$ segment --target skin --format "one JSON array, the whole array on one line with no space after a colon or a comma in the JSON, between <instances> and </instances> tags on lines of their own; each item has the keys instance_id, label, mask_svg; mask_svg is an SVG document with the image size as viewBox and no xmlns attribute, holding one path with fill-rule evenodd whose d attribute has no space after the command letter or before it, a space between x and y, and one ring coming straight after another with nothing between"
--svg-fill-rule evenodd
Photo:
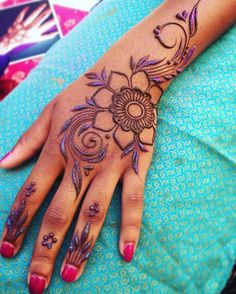
<instances>
[{"instance_id":1,"label":"skin","mask_svg":"<svg viewBox=\"0 0 236 294\"><path fill-rule=\"evenodd\" d=\"M20 165L34 155L37 151L42 150L37 163L22 188L19 192L13 205L13 209L20 203L24 189L32 181L36 181L36 191L33 196L27 198L28 218L23 226L28 227L38 209L50 190L55 180L60 174L64 173L63 179L43 218L29 269L28 282L31 276L36 274L44 278L48 288L57 255L64 240L65 235L71 224L72 219L80 203L83 196L85 196L74 232L82 232L87 223L91 222L89 235L92 239L92 248L95 243L103 224L113 193L118 182L122 181L122 215L119 246L120 253L124 256L124 248L126 244L134 244L135 249L137 247L142 219L143 200L146 175L152 158L153 146L147 146L148 152L141 152L139 158L139 166L138 173L134 172L131 160L131 155L127 155L126 159L121 160L121 149L111 140L106 157L100 162L96 164L88 176L83 177L80 193L75 198L75 189L71 177L74 161L69 153L67 162L63 157L59 147L61 138L58 134L65 121L72 117L71 109L77 105L86 103L85 97L92 97L95 88L87 86L88 80L85 76L81 76L49 103L37 120L27 132L23 134L10 154L0 164L1 168L13 168ZM153 30L157 25L173 21L175 14L184 10L190 11L197 2L192 0L184 1L178 1L168 0L140 23L133 28L108 50L105 55L87 72L100 73L105 65L107 72L114 70L128 74L130 73L130 57L133 56L137 60L144 56L149 55L153 59L168 55L167 49L157 42L153 34ZM236 1L225 1L217 0L213 2L209 0L203 0L199 3L198 12L198 31L190 41L190 47L197 44L197 48L191 61L222 33L234 23L235 19ZM42 245L43 236L48 234L52 231L57 240L49 250ZM26 232L23 232L14 244L14 255L18 253L22 245ZM99 213L94 217L89 216L89 207L95 202L99 204ZM86 260L79 266L76 280L80 277L86 264ZM136 80L137 86L141 88L145 81L141 74ZM160 94L154 93L152 98L156 104L160 98ZM168 39L173 40L175 31L170 31L167 35ZM162 89L166 89L170 82L166 81L162 85ZM62 271L68 259L68 252L62 265ZM109 98L105 95L101 98L101 102L105 102ZM6 233L6 226L2 235L2 241ZM156 56L157 51L161 56ZM118 81L114 82L118 87Z\"/></svg>"},{"instance_id":2,"label":"skin","mask_svg":"<svg viewBox=\"0 0 236 294\"><path fill-rule=\"evenodd\" d=\"M17 17L12 25L8 30L6 35L1 38L0 47L0 55L3 55L9 52L15 48L19 46L32 43L36 43L40 41L45 41L50 39L56 36L59 32L53 32L46 34L45 33L55 25L55 19L47 20L51 13L50 7L46 9L47 5L43 4L36 9L28 16L26 17L29 7L27 6L21 11Z\"/></svg>"}]
</instances>

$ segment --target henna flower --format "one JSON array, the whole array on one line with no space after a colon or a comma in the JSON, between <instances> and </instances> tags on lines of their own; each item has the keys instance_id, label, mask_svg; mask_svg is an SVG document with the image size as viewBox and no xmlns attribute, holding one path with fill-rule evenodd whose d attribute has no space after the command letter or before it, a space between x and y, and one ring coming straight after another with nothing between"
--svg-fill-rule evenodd
<instances>
[{"instance_id":1,"label":"henna flower","mask_svg":"<svg viewBox=\"0 0 236 294\"><path fill-rule=\"evenodd\" d=\"M136 142L138 144L153 145L155 133L155 127L156 111L154 103L152 100L152 95L160 94L160 90L156 85L150 86L150 82L144 72L133 74L130 80L124 75L116 72L112 72L108 80L109 84L99 89L92 98L98 109L94 122L93 127L106 132L113 131L113 135L115 140L122 150L125 150L132 142Z\"/></svg>"},{"instance_id":2,"label":"henna flower","mask_svg":"<svg viewBox=\"0 0 236 294\"><path fill-rule=\"evenodd\" d=\"M152 128L155 118L153 108L155 107L151 101L151 97L148 93L144 93L138 89L131 89L126 87L121 89L119 93L113 95L112 100L113 98L113 102L110 107L110 111L111 111L113 115L113 119L115 123L119 124L124 131L128 131L132 130L136 133L140 133L145 128Z\"/></svg>"}]
</instances>

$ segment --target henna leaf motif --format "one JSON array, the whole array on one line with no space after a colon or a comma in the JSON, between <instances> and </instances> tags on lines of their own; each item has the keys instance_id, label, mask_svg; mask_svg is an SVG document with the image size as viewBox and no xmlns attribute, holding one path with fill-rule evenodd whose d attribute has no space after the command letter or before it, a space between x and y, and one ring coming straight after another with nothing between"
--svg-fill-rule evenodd
<instances>
[{"instance_id":1,"label":"henna leaf motif","mask_svg":"<svg viewBox=\"0 0 236 294\"><path fill-rule=\"evenodd\" d=\"M79 105L74 107L70 110L73 111L78 111L83 110L88 108L88 105Z\"/></svg>"},{"instance_id":2,"label":"henna leaf motif","mask_svg":"<svg viewBox=\"0 0 236 294\"><path fill-rule=\"evenodd\" d=\"M132 158L132 162L133 168L136 174L138 174L138 161L139 157L138 152L137 150L134 150Z\"/></svg>"},{"instance_id":3,"label":"henna leaf motif","mask_svg":"<svg viewBox=\"0 0 236 294\"><path fill-rule=\"evenodd\" d=\"M148 152L147 148L140 142L138 142L139 148L144 152Z\"/></svg>"},{"instance_id":4,"label":"henna leaf motif","mask_svg":"<svg viewBox=\"0 0 236 294\"><path fill-rule=\"evenodd\" d=\"M142 66L144 67L152 65L156 65L162 62L164 59L158 59L156 60L152 60L145 62L146 63Z\"/></svg>"},{"instance_id":5,"label":"henna leaf motif","mask_svg":"<svg viewBox=\"0 0 236 294\"><path fill-rule=\"evenodd\" d=\"M90 123L86 124L82 125L83 126L79 129L78 133L78 136L82 134L84 132L91 127L91 124Z\"/></svg>"},{"instance_id":6,"label":"henna leaf motif","mask_svg":"<svg viewBox=\"0 0 236 294\"><path fill-rule=\"evenodd\" d=\"M190 37L193 37L197 31L197 11L198 5L200 1L201 0L199 0L193 8L190 14L189 19L189 23Z\"/></svg>"},{"instance_id":7,"label":"henna leaf motif","mask_svg":"<svg viewBox=\"0 0 236 294\"><path fill-rule=\"evenodd\" d=\"M70 245L68 251L69 251L69 255L68 262L73 265L79 268L79 267L82 263L88 259L91 253L90 249L91 249L93 237L88 241L87 242L88 238L90 229L90 223L87 223L84 228L80 237L80 239L77 231L73 237Z\"/></svg>"},{"instance_id":8,"label":"henna leaf motif","mask_svg":"<svg viewBox=\"0 0 236 294\"><path fill-rule=\"evenodd\" d=\"M92 72L90 73L85 74L85 76L89 79L99 79L99 76L95 73Z\"/></svg>"},{"instance_id":9,"label":"henna leaf motif","mask_svg":"<svg viewBox=\"0 0 236 294\"><path fill-rule=\"evenodd\" d=\"M183 66L187 64L187 63L190 59L194 53L196 48L196 45L194 45L188 52L184 59L182 64Z\"/></svg>"},{"instance_id":10,"label":"henna leaf motif","mask_svg":"<svg viewBox=\"0 0 236 294\"><path fill-rule=\"evenodd\" d=\"M187 11L185 10L181 13L176 14L176 18L177 18L185 22L188 15Z\"/></svg>"},{"instance_id":11,"label":"henna leaf motif","mask_svg":"<svg viewBox=\"0 0 236 294\"><path fill-rule=\"evenodd\" d=\"M65 148L66 138L66 134L62 139L60 143L60 150L65 159L66 160L67 160L66 147Z\"/></svg>"},{"instance_id":12,"label":"henna leaf motif","mask_svg":"<svg viewBox=\"0 0 236 294\"><path fill-rule=\"evenodd\" d=\"M101 77L103 81L105 81L107 77L105 67L104 67L101 73Z\"/></svg>"},{"instance_id":13,"label":"henna leaf motif","mask_svg":"<svg viewBox=\"0 0 236 294\"><path fill-rule=\"evenodd\" d=\"M87 83L88 86L97 87L99 86L103 86L105 84L101 81L93 81L95 82L91 82Z\"/></svg>"},{"instance_id":14,"label":"henna leaf motif","mask_svg":"<svg viewBox=\"0 0 236 294\"><path fill-rule=\"evenodd\" d=\"M86 101L88 105L92 106L96 106L96 105L92 99L86 98Z\"/></svg>"},{"instance_id":15,"label":"henna leaf motif","mask_svg":"<svg viewBox=\"0 0 236 294\"><path fill-rule=\"evenodd\" d=\"M71 118L67 120L63 125L61 129L60 134L62 134L70 125L72 121L72 118Z\"/></svg>"},{"instance_id":16,"label":"henna leaf motif","mask_svg":"<svg viewBox=\"0 0 236 294\"><path fill-rule=\"evenodd\" d=\"M75 187L77 196L80 192L82 184L82 178L78 162L75 159L74 165L72 171L72 180Z\"/></svg>"},{"instance_id":17,"label":"henna leaf motif","mask_svg":"<svg viewBox=\"0 0 236 294\"><path fill-rule=\"evenodd\" d=\"M121 158L122 158L127 155L131 152L133 151L135 144L134 140L133 142L130 143L124 150L121 156Z\"/></svg>"},{"instance_id":18,"label":"henna leaf motif","mask_svg":"<svg viewBox=\"0 0 236 294\"><path fill-rule=\"evenodd\" d=\"M82 232L81 237L81 246L83 246L87 239L89 234L90 227L90 223L87 223L85 227Z\"/></svg>"},{"instance_id":19,"label":"henna leaf motif","mask_svg":"<svg viewBox=\"0 0 236 294\"><path fill-rule=\"evenodd\" d=\"M132 56L131 55L130 62L130 67L132 71L134 70L135 66L135 64Z\"/></svg>"},{"instance_id":20,"label":"henna leaf motif","mask_svg":"<svg viewBox=\"0 0 236 294\"><path fill-rule=\"evenodd\" d=\"M149 55L146 56L140 59L138 63L137 62L137 67L141 67L144 63L145 65L145 62L148 60L149 56Z\"/></svg>"}]
</instances>

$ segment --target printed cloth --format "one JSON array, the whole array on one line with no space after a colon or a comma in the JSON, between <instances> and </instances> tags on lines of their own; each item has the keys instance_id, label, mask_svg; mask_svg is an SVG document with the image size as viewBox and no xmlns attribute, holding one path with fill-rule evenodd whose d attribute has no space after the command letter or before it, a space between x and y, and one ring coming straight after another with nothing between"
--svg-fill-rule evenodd
<instances>
[{"instance_id":1,"label":"printed cloth","mask_svg":"<svg viewBox=\"0 0 236 294\"><path fill-rule=\"evenodd\" d=\"M132 263L126 264L119 255L118 244L120 221L120 187L117 188L103 228L83 275L78 282L70 285L63 282L59 274L62 261L72 234L70 230L57 261L48 293L202 293L219 293L224 286L232 268L236 254L236 150L235 146L236 116L236 108L234 87L236 58L235 54L236 30L234 26L209 48L176 79L165 93L159 106L158 127L155 143L155 151L146 184L142 231L138 248ZM161 0L105 0L70 33L62 40L52 47L38 67L30 73L29 77L6 98L1 104L0 116L1 120L0 152L1 156L12 147L17 139L33 122L47 103L99 59L108 48L131 27L140 21L162 2ZM59 183L57 183L29 229L22 251L12 260L1 259L0 276L0 293L27 293L26 276L34 244L43 214ZM0 198L0 226L4 224L16 194L37 160L36 158L22 167L11 171L0 171Z\"/></svg>"}]
</instances>

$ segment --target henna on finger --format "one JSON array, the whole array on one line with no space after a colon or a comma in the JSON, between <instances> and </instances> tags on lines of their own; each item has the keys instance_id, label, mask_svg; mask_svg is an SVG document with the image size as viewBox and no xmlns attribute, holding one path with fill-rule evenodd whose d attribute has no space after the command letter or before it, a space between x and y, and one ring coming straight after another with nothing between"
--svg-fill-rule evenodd
<instances>
[{"instance_id":1,"label":"henna on finger","mask_svg":"<svg viewBox=\"0 0 236 294\"><path fill-rule=\"evenodd\" d=\"M68 249L69 255L67 262L68 263L78 268L80 267L82 263L88 259L91 253L91 248L93 237L88 241L88 238L90 230L90 222L88 222L85 226L80 236L78 231L75 233L73 237L70 245Z\"/></svg>"},{"instance_id":2,"label":"henna on finger","mask_svg":"<svg viewBox=\"0 0 236 294\"><path fill-rule=\"evenodd\" d=\"M74 235L69 246L68 251L69 256L68 257L65 265L61 275L63 280L68 283L73 282L76 280L81 266L85 261L87 261L91 254L91 249L93 240L93 236L89 239L90 226L90 222L87 222L80 236L79 231L77 231Z\"/></svg>"},{"instance_id":3,"label":"henna on finger","mask_svg":"<svg viewBox=\"0 0 236 294\"><path fill-rule=\"evenodd\" d=\"M57 242L57 238L54 237L54 233L52 232L47 235L44 235L43 237L42 246L47 247L49 249L51 249L53 245L53 244Z\"/></svg>"},{"instance_id":4,"label":"henna on finger","mask_svg":"<svg viewBox=\"0 0 236 294\"><path fill-rule=\"evenodd\" d=\"M100 205L98 201L94 201L90 206L82 211L83 217L83 219L91 224L98 225L100 225L103 220L104 215L103 211L103 207L101 206Z\"/></svg>"},{"instance_id":5,"label":"henna on finger","mask_svg":"<svg viewBox=\"0 0 236 294\"><path fill-rule=\"evenodd\" d=\"M29 196L30 198L33 192L34 194L36 190L36 182L32 181L30 184L26 185L21 194L22 199L19 204L18 206L17 206L10 212L6 222L6 233L3 239L3 241L1 247L1 255L4 257L9 258L13 256L14 254L14 244L19 237L28 229L25 225L26 222L28 217L28 211L26 207L26 200Z\"/></svg>"},{"instance_id":6,"label":"henna on finger","mask_svg":"<svg viewBox=\"0 0 236 294\"><path fill-rule=\"evenodd\" d=\"M6 241L10 243L14 243L20 235L24 232L25 232L26 228L24 225L26 221L28 216L28 212L25 208L25 199L23 199L20 203L20 205L11 211L8 217L6 222L7 228L7 232L5 236L4 241Z\"/></svg>"}]
</instances>

